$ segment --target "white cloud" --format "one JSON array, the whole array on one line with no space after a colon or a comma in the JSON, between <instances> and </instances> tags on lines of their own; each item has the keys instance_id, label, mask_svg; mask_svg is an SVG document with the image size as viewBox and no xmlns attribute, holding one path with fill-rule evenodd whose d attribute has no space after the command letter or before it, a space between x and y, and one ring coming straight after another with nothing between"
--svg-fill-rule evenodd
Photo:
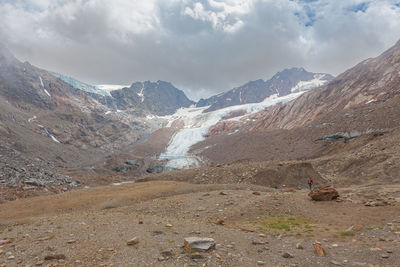
<instances>
[{"instance_id":1,"label":"white cloud","mask_svg":"<svg viewBox=\"0 0 400 267\"><path fill-rule=\"evenodd\" d=\"M396 42L400 37L400 7L397 0L253 0L112 0L0 0L0 39L23 60L27 60L42 67L62 72L92 83L129 83L135 80L169 80L197 97L226 90L252 79L267 78L284 67L303 66L313 71L322 71L337 74L365 58L375 56Z\"/></svg>"}]
</instances>

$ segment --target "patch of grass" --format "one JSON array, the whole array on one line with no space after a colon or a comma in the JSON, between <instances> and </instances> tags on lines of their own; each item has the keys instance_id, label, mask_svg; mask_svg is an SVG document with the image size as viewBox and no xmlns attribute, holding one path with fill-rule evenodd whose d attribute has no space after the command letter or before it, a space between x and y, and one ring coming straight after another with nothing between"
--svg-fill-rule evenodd
<instances>
[{"instance_id":1,"label":"patch of grass","mask_svg":"<svg viewBox=\"0 0 400 267\"><path fill-rule=\"evenodd\" d=\"M354 232L350 231L344 231L339 234L342 236L354 236Z\"/></svg>"},{"instance_id":2,"label":"patch of grass","mask_svg":"<svg viewBox=\"0 0 400 267\"><path fill-rule=\"evenodd\" d=\"M299 230L304 229L304 226L309 224L309 223L306 219L290 217L270 217L255 221L252 223L257 226L261 231L274 235L278 235L283 231L290 231L294 230L298 232L298 233L302 232Z\"/></svg>"}]
</instances>

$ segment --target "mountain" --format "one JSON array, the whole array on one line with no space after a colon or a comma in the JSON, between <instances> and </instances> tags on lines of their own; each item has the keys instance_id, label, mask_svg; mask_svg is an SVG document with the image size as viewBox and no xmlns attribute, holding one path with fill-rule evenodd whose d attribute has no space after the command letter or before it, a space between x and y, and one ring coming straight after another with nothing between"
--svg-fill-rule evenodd
<instances>
[{"instance_id":1,"label":"mountain","mask_svg":"<svg viewBox=\"0 0 400 267\"><path fill-rule=\"evenodd\" d=\"M279 97L285 96L292 93L306 91L316 87L322 86L332 80L334 78L330 74L318 73L312 73L307 71L303 68L293 68L289 69L286 69L276 74L270 79L266 81L260 79L255 81L251 81L241 86L224 93L212 97L207 99L200 99L197 105L199 107L210 106L206 111L206 112L215 110L230 106L251 103L257 103L262 101L268 97L275 95Z\"/></svg>"},{"instance_id":2,"label":"mountain","mask_svg":"<svg viewBox=\"0 0 400 267\"><path fill-rule=\"evenodd\" d=\"M254 129L267 128L292 128L305 125L311 122L321 122L326 123L335 120L335 123L347 123L349 128L387 128L386 124L391 120L392 112L383 111L385 105L398 100L400 93L400 40L398 43L378 57L365 60L337 77L327 85L308 92L304 94L294 101L278 107L273 107L266 110L259 114L259 117L255 123ZM385 114L386 115L377 117L381 119L372 119L367 123L364 119L373 114ZM367 114L352 114L357 110L368 110ZM393 103L391 110L395 108ZM361 120L356 123L356 119Z\"/></svg>"},{"instance_id":3,"label":"mountain","mask_svg":"<svg viewBox=\"0 0 400 267\"><path fill-rule=\"evenodd\" d=\"M121 149L133 143L139 139L142 132L153 131L152 127L128 114L122 116L116 112L107 113L110 109L96 99L103 96L86 92L73 87L49 72L36 67L27 62L23 63L16 59L4 46L0 46L0 97L1 129L0 133L2 140L6 142L12 147L18 144L17 150L35 157L39 156L60 164L71 162L86 162L96 158L92 156L92 152L99 155ZM48 151L51 146L52 150Z\"/></svg>"},{"instance_id":4,"label":"mountain","mask_svg":"<svg viewBox=\"0 0 400 267\"><path fill-rule=\"evenodd\" d=\"M162 81L152 82L147 81L143 82L135 82L128 88L123 88L119 90L110 91L112 99L109 99L118 109L125 110L129 108L141 108L147 110L152 114L160 116L169 115L175 113L177 109L184 107L188 107L194 104L194 102L188 99L184 93L184 92L178 89L168 82Z\"/></svg>"},{"instance_id":5,"label":"mountain","mask_svg":"<svg viewBox=\"0 0 400 267\"><path fill-rule=\"evenodd\" d=\"M237 161L292 160L302 160L313 159L315 165L318 159L321 165L332 170L331 176L341 172L340 180L344 182L355 180L362 182L386 179L391 182L400 173L400 169L392 164L400 158L398 147L400 139L400 75L400 42L377 57L368 59L339 75L327 85L308 91L292 101L268 107L264 110L244 117L239 120L221 122L209 129L208 138L194 145L190 151L198 157L214 163L229 163Z\"/></svg>"}]
</instances>

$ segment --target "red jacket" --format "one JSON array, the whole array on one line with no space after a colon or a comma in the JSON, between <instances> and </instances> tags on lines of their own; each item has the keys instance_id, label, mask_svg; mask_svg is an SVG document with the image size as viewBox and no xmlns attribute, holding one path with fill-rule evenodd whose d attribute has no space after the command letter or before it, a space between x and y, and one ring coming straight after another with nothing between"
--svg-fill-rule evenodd
<instances>
[{"instance_id":1,"label":"red jacket","mask_svg":"<svg viewBox=\"0 0 400 267\"><path fill-rule=\"evenodd\" d=\"M312 177L308 178L308 184L313 184L314 182L312 178L310 178Z\"/></svg>"}]
</instances>

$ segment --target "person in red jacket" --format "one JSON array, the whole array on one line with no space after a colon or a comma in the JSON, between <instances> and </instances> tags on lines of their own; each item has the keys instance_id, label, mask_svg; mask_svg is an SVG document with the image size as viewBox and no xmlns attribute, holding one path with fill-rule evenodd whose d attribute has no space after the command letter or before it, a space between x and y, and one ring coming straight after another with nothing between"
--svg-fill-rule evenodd
<instances>
[{"instance_id":1,"label":"person in red jacket","mask_svg":"<svg viewBox=\"0 0 400 267\"><path fill-rule=\"evenodd\" d=\"M309 188L311 191L314 183L314 182L311 176L310 178L309 176L308 181Z\"/></svg>"}]
</instances>

